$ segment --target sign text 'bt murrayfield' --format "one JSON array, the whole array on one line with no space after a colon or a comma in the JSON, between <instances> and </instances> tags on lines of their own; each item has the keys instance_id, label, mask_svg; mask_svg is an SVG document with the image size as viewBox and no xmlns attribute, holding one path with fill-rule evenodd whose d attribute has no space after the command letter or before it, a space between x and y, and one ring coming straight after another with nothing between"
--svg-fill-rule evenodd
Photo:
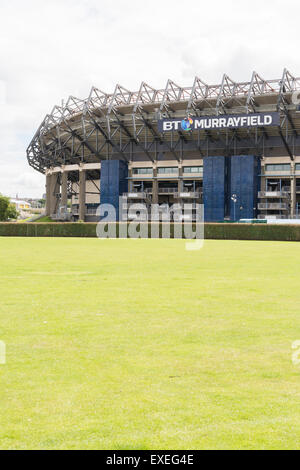
<instances>
[{"instance_id":1,"label":"sign text 'bt murrayfield'","mask_svg":"<svg viewBox=\"0 0 300 470\"><path fill-rule=\"evenodd\" d=\"M263 127L278 126L280 125L280 115L276 112L272 112L268 113L257 113L234 115L205 116L199 117L192 117L172 119L164 119L158 121L158 132L179 131L185 131L183 132L198 130L227 129L234 128Z\"/></svg>"}]
</instances>

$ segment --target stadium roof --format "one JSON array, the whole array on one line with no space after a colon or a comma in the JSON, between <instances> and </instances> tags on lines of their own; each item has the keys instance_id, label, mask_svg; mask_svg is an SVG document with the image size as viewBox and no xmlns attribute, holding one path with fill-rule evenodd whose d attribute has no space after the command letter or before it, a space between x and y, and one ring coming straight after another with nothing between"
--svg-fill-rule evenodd
<instances>
[{"instance_id":1,"label":"stadium roof","mask_svg":"<svg viewBox=\"0 0 300 470\"><path fill-rule=\"evenodd\" d=\"M297 112L297 106L292 103L292 94L300 90L300 79L294 76L285 68L280 79L266 80L254 71L249 82L236 82L225 74L219 85L208 85L199 78L195 78L192 86L183 88L169 79L165 88L158 91L143 81L137 92L129 91L120 85L116 85L114 92L109 95L93 86L87 99L80 99L70 95L65 104L53 108L40 125L27 150L28 163L37 170L44 173L50 167L72 163L93 162L109 158L121 158L128 161L135 155L140 154L145 158L155 162L159 153L167 153L181 161L186 150L202 156L209 152L213 154L222 150L229 152L240 147L242 151L258 151L262 153L267 148L283 148L287 155L294 157L296 147L300 147L300 116ZM181 132L161 134L157 129L157 120L164 117L184 117L190 114L194 116L260 112L280 111L281 115L281 126L267 130L260 128L255 132L247 130L232 130L208 132L204 130L200 132L185 134ZM242 141L246 144L239 145Z\"/></svg>"}]
</instances>

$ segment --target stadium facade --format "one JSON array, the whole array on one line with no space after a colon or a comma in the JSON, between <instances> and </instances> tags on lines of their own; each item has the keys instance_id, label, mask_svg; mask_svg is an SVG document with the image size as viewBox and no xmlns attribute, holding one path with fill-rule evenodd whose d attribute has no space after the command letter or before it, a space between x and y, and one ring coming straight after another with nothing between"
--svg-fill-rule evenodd
<instances>
[{"instance_id":1,"label":"stadium facade","mask_svg":"<svg viewBox=\"0 0 300 470\"><path fill-rule=\"evenodd\" d=\"M119 196L126 195L129 202L148 204L205 204L205 221L213 222L257 218L300 218L300 115L299 111L300 80L285 69L280 79L266 80L254 71L250 81L237 83L224 74L221 84L209 86L196 76L192 87L182 88L169 79L165 88L157 90L143 82L138 92L130 92L118 84L111 95L92 87L89 97L83 100L71 96L63 106L55 106L40 125L27 150L28 163L46 176L46 214L57 220L76 219L90 221L97 220L96 210L100 203L110 203L119 209Z\"/></svg>"}]
</instances>

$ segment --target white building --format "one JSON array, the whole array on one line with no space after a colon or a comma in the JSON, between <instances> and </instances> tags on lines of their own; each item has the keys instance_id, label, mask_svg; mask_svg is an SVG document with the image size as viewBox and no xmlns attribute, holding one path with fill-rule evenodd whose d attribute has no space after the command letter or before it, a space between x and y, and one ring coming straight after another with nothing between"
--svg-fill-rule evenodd
<instances>
[{"instance_id":1,"label":"white building","mask_svg":"<svg viewBox=\"0 0 300 470\"><path fill-rule=\"evenodd\" d=\"M31 204L28 202L24 200L15 199L11 199L11 203L15 205L17 210L19 211L22 210L27 210L31 209Z\"/></svg>"}]
</instances>

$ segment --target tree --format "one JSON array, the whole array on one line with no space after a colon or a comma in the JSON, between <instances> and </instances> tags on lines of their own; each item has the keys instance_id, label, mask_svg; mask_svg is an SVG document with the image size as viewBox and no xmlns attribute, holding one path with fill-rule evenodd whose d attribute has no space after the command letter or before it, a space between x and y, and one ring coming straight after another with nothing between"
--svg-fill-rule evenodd
<instances>
[{"instance_id":1,"label":"tree","mask_svg":"<svg viewBox=\"0 0 300 470\"><path fill-rule=\"evenodd\" d=\"M15 205L11 203L10 202L7 211L7 221L8 219L12 219L14 220L18 218L19 214L19 212L17 210Z\"/></svg>"},{"instance_id":2,"label":"tree","mask_svg":"<svg viewBox=\"0 0 300 470\"><path fill-rule=\"evenodd\" d=\"M17 219L18 215L15 205L11 204L9 198L4 196L0 194L0 221L6 221L10 219Z\"/></svg>"}]
</instances>

